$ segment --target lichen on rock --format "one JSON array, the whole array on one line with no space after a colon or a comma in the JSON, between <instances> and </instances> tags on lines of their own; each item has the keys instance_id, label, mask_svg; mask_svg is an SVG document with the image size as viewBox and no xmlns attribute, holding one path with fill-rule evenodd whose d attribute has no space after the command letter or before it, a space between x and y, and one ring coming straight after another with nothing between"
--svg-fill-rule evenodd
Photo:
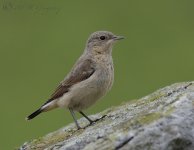
<instances>
[{"instance_id":1,"label":"lichen on rock","mask_svg":"<svg viewBox=\"0 0 194 150\"><path fill-rule=\"evenodd\" d=\"M194 149L194 82L186 82L182 83L179 83L160 89L153 93L138 100L126 102L118 106L109 108L103 112L90 116L91 118L96 119L106 115L104 118L92 125L78 131L73 123L67 126L40 138L25 143L18 149L23 150L29 150L34 149L39 150L46 149L74 150L81 149L88 150L95 149L104 150L108 149L135 150L175 150L190 150ZM82 126L87 126L87 122L83 117L79 121Z\"/></svg>"}]
</instances>

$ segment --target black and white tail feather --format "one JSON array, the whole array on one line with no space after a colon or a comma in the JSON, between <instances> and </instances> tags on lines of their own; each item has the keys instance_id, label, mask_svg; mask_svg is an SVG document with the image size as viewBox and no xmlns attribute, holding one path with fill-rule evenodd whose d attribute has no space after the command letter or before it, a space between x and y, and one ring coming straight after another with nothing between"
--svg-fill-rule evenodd
<instances>
[{"instance_id":1,"label":"black and white tail feather","mask_svg":"<svg viewBox=\"0 0 194 150\"><path fill-rule=\"evenodd\" d=\"M34 118L44 111L44 110L49 104L50 103L53 101L50 99L49 100L45 102L42 106L31 114L27 117L26 116L26 120L30 120Z\"/></svg>"},{"instance_id":2,"label":"black and white tail feather","mask_svg":"<svg viewBox=\"0 0 194 150\"><path fill-rule=\"evenodd\" d=\"M26 120L30 120L37 116L41 113L42 113L42 108L40 108L34 112L27 117L26 116Z\"/></svg>"}]
</instances>

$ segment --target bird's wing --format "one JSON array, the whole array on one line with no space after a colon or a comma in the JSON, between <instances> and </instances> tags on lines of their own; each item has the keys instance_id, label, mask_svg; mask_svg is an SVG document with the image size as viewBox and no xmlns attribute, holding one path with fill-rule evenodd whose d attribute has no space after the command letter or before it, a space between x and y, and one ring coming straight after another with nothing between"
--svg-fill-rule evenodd
<instances>
[{"instance_id":1,"label":"bird's wing","mask_svg":"<svg viewBox=\"0 0 194 150\"><path fill-rule=\"evenodd\" d=\"M65 93L68 92L69 88L73 85L77 83L81 82L89 78L95 71L94 64L91 59L87 59L85 60L79 61L76 63L74 68L70 73L59 85L56 89L54 93L51 96L51 97L44 105L60 97Z\"/></svg>"}]
</instances>

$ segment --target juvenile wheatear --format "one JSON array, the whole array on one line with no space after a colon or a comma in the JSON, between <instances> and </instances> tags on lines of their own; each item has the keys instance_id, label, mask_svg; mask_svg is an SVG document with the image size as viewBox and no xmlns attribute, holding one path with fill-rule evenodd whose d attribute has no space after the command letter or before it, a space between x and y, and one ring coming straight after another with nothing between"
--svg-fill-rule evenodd
<instances>
[{"instance_id":1,"label":"juvenile wheatear","mask_svg":"<svg viewBox=\"0 0 194 150\"><path fill-rule=\"evenodd\" d=\"M28 120L32 119L38 115L43 112L49 111L55 108L62 107L68 108L73 118L78 129L81 129L77 121L75 116L74 111L78 111L82 115L90 122L90 124L94 122L81 111L87 108L93 104L100 98L106 94L111 88L114 80L114 70L112 56L112 48L115 41L123 39L123 36L117 36L110 32L106 31L98 31L93 33L92 33L87 41L85 49L83 53L73 67L69 74L65 78L59 85L51 96L49 100L44 103L41 107L26 118Z\"/></svg>"}]
</instances>

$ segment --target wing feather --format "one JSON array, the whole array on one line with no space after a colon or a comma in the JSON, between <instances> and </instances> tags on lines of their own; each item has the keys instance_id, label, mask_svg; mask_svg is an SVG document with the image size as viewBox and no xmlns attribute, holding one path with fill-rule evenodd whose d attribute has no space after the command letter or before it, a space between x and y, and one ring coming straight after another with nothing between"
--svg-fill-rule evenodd
<instances>
[{"instance_id":1,"label":"wing feather","mask_svg":"<svg viewBox=\"0 0 194 150\"><path fill-rule=\"evenodd\" d=\"M73 68L74 68L68 75L58 86L54 92L51 96L51 97L44 105L60 97L65 93L69 91L69 88L75 84L83 81L89 78L95 71L94 62L93 64L91 59L85 59L87 60L78 61Z\"/></svg>"}]
</instances>

